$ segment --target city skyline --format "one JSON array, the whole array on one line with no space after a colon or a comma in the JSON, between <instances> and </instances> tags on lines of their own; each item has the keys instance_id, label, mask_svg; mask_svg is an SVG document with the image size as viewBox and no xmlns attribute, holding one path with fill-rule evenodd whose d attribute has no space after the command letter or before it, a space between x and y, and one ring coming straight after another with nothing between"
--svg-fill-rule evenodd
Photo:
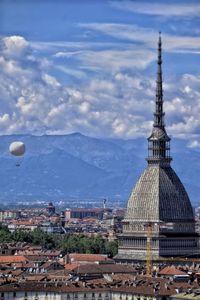
<instances>
[{"instance_id":1,"label":"city skyline","mask_svg":"<svg viewBox=\"0 0 200 300\"><path fill-rule=\"evenodd\" d=\"M0 174L0 248L1 278L0 287L1 299L59 299L175 299L199 297L200 271L199 245L200 227L199 177L200 131L200 28L200 4L198 0L159 1L137 0L1 0L0 5L0 158L1 165Z\"/></svg>"},{"instance_id":2,"label":"city skyline","mask_svg":"<svg viewBox=\"0 0 200 300\"><path fill-rule=\"evenodd\" d=\"M152 115L154 107L155 91L155 78L156 70L155 66L158 31L162 31L163 49L164 96L164 108L167 114L166 124L169 134L181 138L188 139L188 147L200 148L199 126L200 96L200 75L199 71L200 37L198 16L200 11L199 1L177 1L172 3L152 1L150 5L147 1L83 1L59 1L55 3L51 1L25 1L21 0L16 3L11 0L1 2L0 6L2 25L0 30L1 42L0 51L1 77L0 97L1 101L0 134L15 134L20 133L41 134L67 134L73 132L80 132L89 136L130 138L147 137L152 125Z\"/></svg>"}]
</instances>

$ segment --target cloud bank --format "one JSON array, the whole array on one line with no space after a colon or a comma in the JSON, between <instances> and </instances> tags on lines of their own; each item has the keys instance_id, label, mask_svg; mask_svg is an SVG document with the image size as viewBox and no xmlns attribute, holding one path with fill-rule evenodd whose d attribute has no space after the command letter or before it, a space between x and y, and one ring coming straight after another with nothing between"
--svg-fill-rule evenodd
<instances>
[{"instance_id":1,"label":"cloud bank","mask_svg":"<svg viewBox=\"0 0 200 300\"><path fill-rule=\"evenodd\" d=\"M95 76L89 76L84 85L76 84L70 86L66 83L62 83L56 76L52 75L52 70L57 67L54 60L49 61L45 58L37 58L30 43L21 36L13 36L0 39L0 99L1 103L0 122L0 134L28 133L33 134L65 134L78 131L91 136L134 138L143 136L147 137L151 130L153 115L155 92L155 79L141 74L138 70L144 69L155 59L155 55L150 50L139 56L136 49L128 50L123 53L115 51L104 50L95 52L87 49L74 53L75 59L81 63L83 73L78 74L88 77L83 66L93 69ZM183 138L190 138L190 147L198 147L200 142L200 75L183 74L169 82L164 83L164 95L168 98L165 102L166 122L169 134ZM80 69L71 71L66 62L65 68L69 75L74 76L73 72L80 72ZM62 50L62 55L54 54L54 59L65 58L67 52Z\"/></svg>"}]
</instances>

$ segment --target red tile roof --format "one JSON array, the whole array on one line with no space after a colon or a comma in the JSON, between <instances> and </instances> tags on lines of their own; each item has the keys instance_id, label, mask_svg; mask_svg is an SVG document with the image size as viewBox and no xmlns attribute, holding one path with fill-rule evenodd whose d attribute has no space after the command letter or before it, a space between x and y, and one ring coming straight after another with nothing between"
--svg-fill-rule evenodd
<instances>
[{"instance_id":1,"label":"red tile roof","mask_svg":"<svg viewBox=\"0 0 200 300\"><path fill-rule=\"evenodd\" d=\"M65 266L65 270L72 271L77 269L80 265L78 264L65 264L64 268Z\"/></svg>"},{"instance_id":2,"label":"red tile roof","mask_svg":"<svg viewBox=\"0 0 200 300\"><path fill-rule=\"evenodd\" d=\"M0 263L15 263L26 262L27 260L28 259L24 256L18 255L11 255L5 256L7 255L4 255L0 256Z\"/></svg>"},{"instance_id":3,"label":"red tile roof","mask_svg":"<svg viewBox=\"0 0 200 300\"><path fill-rule=\"evenodd\" d=\"M186 273L178 269L173 266L168 266L164 268L159 272L159 275L167 275L171 276L176 275L187 275Z\"/></svg>"},{"instance_id":4,"label":"red tile roof","mask_svg":"<svg viewBox=\"0 0 200 300\"><path fill-rule=\"evenodd\" d=\"M93 262L100 261L104 261L108 260L108 259L107 255L91 254L82 254L76 253L73 253L69 254L69 257L72 262L72 260L75 261L84 261Z\"/></svg>"}]
</instances>

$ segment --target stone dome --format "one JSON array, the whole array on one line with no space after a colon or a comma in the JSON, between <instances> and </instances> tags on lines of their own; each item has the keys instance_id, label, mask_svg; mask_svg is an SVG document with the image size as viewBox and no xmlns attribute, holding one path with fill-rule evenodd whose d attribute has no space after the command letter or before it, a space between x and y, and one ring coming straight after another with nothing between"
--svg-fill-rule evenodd
<instances>
[{"instance_id":1,"label":"stone dome","mask_svg":"<svg viewBox=\"0 0 200 300\"><path fill-rule=\"evenodd\" d=\"M193 211L189 198L185 189L179 178L171 167L162 167L158 165L153 165L147 167L139 179L135 186L128 201L127 209L125 217L125 220L132 221L152 221L157 222L161 221L166 222L194 222L194 218Z\"/></svg>"}]
</instances>

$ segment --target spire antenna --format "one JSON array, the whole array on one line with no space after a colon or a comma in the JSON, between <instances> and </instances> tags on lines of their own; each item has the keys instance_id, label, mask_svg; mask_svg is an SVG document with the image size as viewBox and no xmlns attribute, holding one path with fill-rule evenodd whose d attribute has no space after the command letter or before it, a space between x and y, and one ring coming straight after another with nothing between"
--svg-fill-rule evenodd
<instances>
[{"instance_id":1,"label":"spire antenna","mask_svg":"<svg viewBox=\"0 0 200 300\"><path fill-rule=\"evenodd\" d=\"M163 111L163 95L162 72L162 45L161 32L159 32L158 42L157 57L157 70L156 89L155 106L154 117L153 130L151 135L148 139L148 152L149 152L147 160L149 164L156 164L169 165L171 160L170 153L170 139L166 132L165 128L164 119L165 114Z\"/></svg>"},{"instance_id":2,"label":"spire antenna","mask_svg":"<svg viewBox=\"0 0 200 300\"><path fill-rule=\"evenodd\" d=\"M154 116L154 126L163 128L164 126L164 122L163 103L163 95L162 76L162 47L161 32L159 32L158 47L157 67L157 71L156 90L156 106Z\"/></svg>"}]
</instances>

